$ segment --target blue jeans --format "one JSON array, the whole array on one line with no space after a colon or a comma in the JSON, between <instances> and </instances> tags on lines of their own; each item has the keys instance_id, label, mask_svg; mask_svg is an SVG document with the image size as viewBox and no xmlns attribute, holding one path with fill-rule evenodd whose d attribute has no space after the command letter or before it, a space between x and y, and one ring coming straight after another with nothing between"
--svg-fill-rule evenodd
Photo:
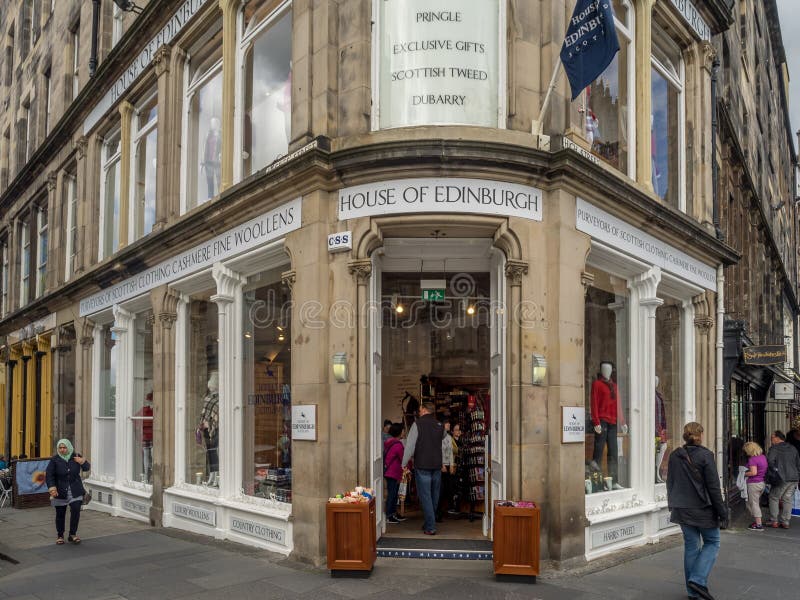
<instances>
[{"instance_id":1,"label":"blue jeans","mask_svg":"<svg viewBox=\"0 0 800 600\"><path fill-rule=\"evenodd\" d=\"M386 511L386 517L390 517L396 513L399 487L400 482L397 480L392 478L386 477L387 488Z\"/></svg>"},{"instance_id":2,"label":"blue jeans","mask_svg":"<svg viewBox=\"0 0 800 600\"><path fill-rule=\"evenodd\" d=\"M416 469L415 474L417 486L417 492L423 512L424 519L424 523L423 527L424 531L433 532L436 530L435 519L435 508L438 504L440 492L441 480L441 469Z\"/></svg>"},{"instance_id":3,"label":"blue jeans","mask_svg":"<svg viewBox=\"0 0 800 600\"><path fill-rule=\"evenodd\" d=\"M702 528L681 524L684 540L684 569L688 595L694 597L696 593L688 588L688 582L692 582L707 587L708 577L718 555L720 546L720 528Z\"/></svg>"}]
</instances>

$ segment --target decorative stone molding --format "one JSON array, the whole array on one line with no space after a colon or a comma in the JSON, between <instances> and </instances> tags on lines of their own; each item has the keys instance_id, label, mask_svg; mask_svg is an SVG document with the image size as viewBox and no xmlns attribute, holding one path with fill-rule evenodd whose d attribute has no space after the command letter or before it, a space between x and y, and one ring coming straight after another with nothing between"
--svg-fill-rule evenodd
<instances>
[{"instance_id":1,"label":"decorative stone molding","mask_svg":"<svg viewBox=\"0 0 800 600\"><path fill-rule=\"evenodd\" d=\"M57 183L57 173L51 171L47 176L47 188L49 193L55 192Z\"/></svg>"},{"instance_id":2,"label":"decorative stone molding","mask_svg":"<svg viewBox=\"0 0 800 600\"><path fill-rule=\"evenodd\" d=\"M80 341L81 345L85 348L92 346L94 342L95 323L89 319L85 319L81 328L81 334Z\"/></svg>"},{"instance_id":3,"label":"decorative stone molding","mask_svg":"<svg viewBox=\"0 0 800 600\"><path fill-rule=\"evenodd\" d=\"M527 275L528 271L528 265L525 261L514 259L508 259L505 268L505 273L509 283L513 287L520 287L522 283L522 279L524 275Z\"/></svg>"},{"instance_id":4,"label":"decorative stone molding","mask_svg":"<svg viewBox=\"0 0 800 600\"><path fill-rule=\"evenodd\" d=\"M594 274L586 271L581 272L581 283L584 288L584 296L588 295L590 287L594 284L595 278Z\"/></svg>"},{"instance_id":5,"label":"decorative stone molding","mask_svg":"<svg viewBox=\"0 0 800 600\"><path fill-rule=\"evenodd\" d=\"M601 505L590 507L586 509L586 517L588 517L633 509L644 505L645 501L633 493L630 499L617 503L613 503L608 499L604 499Z\"/></svg>"},{"instance_id":6,"label":"decorative stone molding","mask_svg":"<svg viewBox=\"0 0 800 600\"><path fill-rule=\"evenodd\" d=\"M83 136L74 143L74 147L76 151L78 160L83 160L86 156L86 152L88 145L88 138L85 136Z\"/></svg>"},{"instance_id":7,"label":"decorative stone molding","mask_svg":"<svg viewBox=\"0 0 800 600\"><path fill-rule=\"evenodd\" d=\"M285 285L293 292L294 285L296 281L296 272L293 268L292 270L288 270L281 273L281 282Z\"/></svg>"},{"instance_id":8,"label":"decorative stone molding","mask_svg":"<svg viewBox=\"0 0 800 600\"><path fill-rule=\"evenodd\" d=\"M171 47L165 44L160 47L155 53L153 57L153 63L156 75L159 77L165 73L169 73L169 66L171 54Z\"/></svg>"},{"instance_id":9,"label":"decorative stone molding","mask_svg":"<svg viewBox=\"0 0 800 600\"><path fill-rule=\"evenodd\" d=\"M702 66L710 75L713 64L713 62L717 55L715 49L709 40L707 40L702 42L701 48L702 54Z\"/></svg>"},{"instance_id":10,"label":"decorative stone molding","mask_svg":"<svg viewBox=\"0 0 800 600\"><path fill-rule=\"evenodd\" d=\"M238 290L247 280L236 272L220 263L216 263L212 268L212 276L216 283L217 287L217 293L211 297L211 301L218 303L229 303L235 301L235 296Z\"/></svg>"},{"instance_id":11,"label":"decorative stone molding","mask_svg":"<svg viewBox=\"0 0 800 600\"><path fill-rule=\"evenodd\" d=\"M114 305L113 309L114 319L114 324L111 330L115 333L123 334L127 332L133 322L134 316L132 313L123 308L118 305Z\"/></svg>"},{"instance_id":12,"label":"decorative stone molding","mask_svg":"<svg viewBox=\"0 0 800 600\"><path fill-rule=\"evenodd\" d=\"M372 272L372 263L371 259L358 259L349 262L348 267L349 272L355 279L358 285L367 285L370 279Z\"/></svg>"},{"instance_id":13,"label":"decorative stone molding","mask_svg":"<svg viewBox=\"0 0 800 600\"><path fill-rule=\"evenodd\" d=\"M657 299L657 290L661 277L661 271L659 267L655 266L642 273L635 276L629 280L628 286L631 291L638 291L639 301L641 305L655 308L663 304L663 300Z\"/></svg>"}]
</instances>

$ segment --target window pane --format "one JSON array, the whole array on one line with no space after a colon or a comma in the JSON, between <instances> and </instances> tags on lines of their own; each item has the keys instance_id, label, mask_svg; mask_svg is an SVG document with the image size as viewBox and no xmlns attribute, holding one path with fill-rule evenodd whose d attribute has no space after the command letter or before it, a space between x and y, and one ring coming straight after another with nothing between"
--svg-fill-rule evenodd
<instances>
[{"instance_id":1,"label":"window pane","mask_svg":"<svg viewBox=\"0 0 800 600\"><path fill-rule=\"evenodd\" d=\"M145 137L140 139L137 143L135 161L136 165L135 198L135 235L137 239L152 232L155 220L157 154L157 129L153 128Z\"/></svg>"},{"instance_id":2,"label":"window pane","mask_svg":"<svg viewBox=\"0 0 800 600\"><path fill-rule=\"evenodd\" d=\"M246 66L246 87L243 146L244 176L250 175L287 152L291 131L291 35L292 21L290 11L259 35L248 50Z\"/></svg>"},{"instance_id":3,"label":"window pane","mask_svg":"<svg viewBox=\"0 0 800 600\"><path fill-rule=\"evenodd\" d=\"M678 208L679 200L679 118L678 103L680 96L677 91L657 69L652 68L652 110L651 125L652 143L651 147L652 157L652 181L655 193L671 206Z\"/></svg>"},{"instance_id":4,"label":"window pane","mask_svg":"<svg viewBox=\"0 0 800 600\"><path fill-rule=\"evenodd\" d=\"M655 425L654 429L655 443L655 481L660 484L666 480L669 453L682 443L682 414L681 410L682 400L680 371L681 347L681 307L679 302L666 298L664 304L656 309L656 352Z\"/></svg>"},{"instance_id":5,"label":"window pane","mask_svg":"<svg viewBox=\"0 0 800 600\"><path fill-rule=\"evenodd\" d=\"M186 417L187 437L185 478L188 483L218 487L219 483L219 461L218 452L219 428L218 315L216 305L208 300L214 291L192 298L189 309L190 321L188 356L188 374L186 408Z\"/></svg>"},{"instance_id":6,"label":"window pane","mask_svg":"<svg viewBox=\"0 0 800 600\"><path fill-rule=\"evenodd\" d=\"M625 280L600 271L592 271L595 277L594 284L589 288L585 301L585 402L587 417L585 488L587 493L595 493L630 486L630 439L626 432L630 404L628 364L628 295Z\"/></svg>"},{"instance_id":7,"label":"window pane","mask_svg":"<svg viewBox=\"0 0 800 600\"><path fill-rule=\"evenodd\" d=\"M243 407L243 487L246 494L275 499L284 502L291 502L292 473L291 468L291 335L290 290L278 281L245 293L243 332Z\"/></svg>"},{"instance_id":8,"label":"window pane","mask_svg":"<svg viewBox=\"0 0 800 600\"><path fill-rule=\"evenodd\" d=\"M153 312L149 310L136 315L134 326L134 349L133 380L131 408L133 435L132 478L143 483L152 483L153 435Z\"/></svg>"},{"instance_id":9,"label":"window pane","mask_svg":"<svg viewBox=\"0 0 800 600\"><path fill-rule=\"evenodd\" d=\"M97 426L99 439L94 442L94 448L101 450L95 453L93 464L93 468L98 473L113 477L115 473L115 453L116 443L115 420L117 357L116 335L111 329L113 325L104 325L102 329L101 346L95 350L100 353L100 362L99 401Z\"/></svg>"},{"instance_id":10,"label":"window pane","mask_svg":"<svg viewBox=\"0 0 800 600\"><path fill-rule=\"evenodd\" d=\"M189 143L189 186L187 200L189 208L199 205L219 194L221 149L222 75L220 71L195 92L191 100Z\"/></svg>"},{"instance_id":11,"label":"window pane","mask_svg":"<svg viewBox=\"0 0 800 600\"><path fill-rule=\"evenodd\" d=\"M104 193L105 193L104 206L104 247L103 256L106 257L114 253L119 247L119 228L120 206L120 164L118 159L106 170Z\"/></svg>"}]
</instances>

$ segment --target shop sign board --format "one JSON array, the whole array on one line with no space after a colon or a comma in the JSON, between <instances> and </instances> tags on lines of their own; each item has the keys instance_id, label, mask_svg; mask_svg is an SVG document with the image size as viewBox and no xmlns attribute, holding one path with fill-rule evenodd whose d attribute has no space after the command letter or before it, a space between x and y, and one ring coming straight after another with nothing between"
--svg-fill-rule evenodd
<instances>
[{"instance_id":1,"label":"shop sign board","mask_svg":"<svg viewBox=\"0 0 800 600\"><path fill-rule=\"evenodd\" d=\"M215 263L259 247L282 236L300 227L302 199L298 197L264 214L216 236L180 254L166 260L132 277L80 301L80 317L92 314L139 295L157 287L174 281L211 266Z\"/></svg>"},{"instance_id":2,"label":"shop sign board","mask_svg":"<svg viewBox=\"0 0 800 600\"><path fill-rule=\"evenodd\" d=\"M127 67L114 83L112 87L94 107L83 123L83 131L85 136L96 125L104 114L118 101L134 82L153 62L160 47L169 44L183 28L210 0L185 0L170 18Z\"/></svg>"},{"instance_id":3,"label":"shop sign board","mask_svg":"<svg viewBox=\"0 0 800 600\"><path fill-rule=\"evenodd\" d=\"M644 529L644 520L639 520L608 528L606 528L592 531L592 547L595 548L633 538L643 535Z\"/></svg>"},{"instance_id":4,"label":"shop sign board","mask_svg":"<svg viewBox=\"0 0 800 600\"><path fill-rule=\"evenodd\" d=\"M299 440L316 441L317 437L316 423L317 405L292 405L292 440Z\"/></svg>"},{"instance_id":5,"label":"shop sign board","mask_svg":"<svg viewBox=\"0 0 800 600\"><path fill-rule=\"evenodd\" d=\"M710 27L695 6L691 0L670 0L671 4L675 7L700 40L711 40L711 32Z\"/></svg>"},{"instance_id":6,"label":"shop sign board","mask_svg":"<svg viewBox=\"0 0 800 600\"><path fill-rule=\"evenodd\" d=\"M172 502L172 511L175 515L212 526L216 526L216 511L174 501Z\"/></svg>"},{"instance_id":7,"label":"shop sign board","mask_svg":"<svg viewBox=\"0 0 800 600\"><path fill-rule=\"evenodd\" d=\"M459 178L415 178L409 179L383 181L346 188L339 190L338 211L340 221L368 216L397 215L415 213L444 213L460 215L482 214L523 218L542 221L542 190L529 186L488 180Z\"/></svg>"},{"instance_id":8,"label":"shop sign board","mask_svg":"<svg viewBox=\"0 0 800 600\"><path fill-rule=\"evenodd\" d=\"M760 346L752 346L743 348L743 363L749 365L772 365L785 363L787 358L786 345L762 345Z\"/></svg>"},{"instance_id":9,"label":"shop sign board","mask_svg":"<svg viewBox=\"0 0 800 600\"><path fill-rule=\"evenodd\" d=\"M651 264L658 266L665 271L682 278L711 291L716 291L716 269L691 257L687 254L626 222L594 206L581 198L577 198L576 228L596 239Z\"/></svg>"},{"instance_id":10,"label":"shop sign board","mask_svg":"<svg viewBox=\"0 0 800 600\"><path fill-rule=\"evenodd\" d=\"M442 124L458 124L497 127L500 121L500 31L505 37L505 22L500 24L501 7L499 0L473 0L469 2L454 2L450 0L379 0L379 48L377 52L379 84L379 128Z\"/></svg>"},{"instance_id":11,"label":"shop sign board","mask_svg":"<svg viewBox=\"0 0 800 600\"><path fill-rule=\"evenodd\" d=\"M562 443L584 443L586 427L585 422L585 407L572 407L566 406L562 408Z\"/></svg>"},{"instance_id":12,"label":"shop sign board","mask_svg":"<svg viewBox=\"0 0 800 600\"><path fill-rule=\"evenodd\" d=\"M328 252L333 253L347 251L352 249L352 231L345 231L328 235L327 241L328 243Z\"/></svg>"},{"instance_id":13,"label":"shop sign board","mask_svg":"<svg viewBox=\"0 0 800 600\"><path fill-rule=\"evenodd\" d=\"M232 515L230 523L230 529L239 533L273 543L286 546L286 533L285 529L271 527L255 521Z\"/></svg>"},{"instance_id":14,"label":"shop sign board","mask_svg":"<svg viewBox=\"0 0 800 600\"><path fill-rule=\"evenodd\" d=\"M145 516L149 516L149 505L145 503L130 499L131 498L123 498L122 503L122 508L127 511L140 514Z\"/></svg>"},{"instance_id":15,"label":"shop sign board","mask_svg":"<svg viewBox=\"0 0 800 600\"><path fill-rule=\"evenodd\" d=\"M795 396L795 391L793 383L788 383L776 382L774 390L774 396L776 400L793 400Z\"/></svg>"}]
</instances>

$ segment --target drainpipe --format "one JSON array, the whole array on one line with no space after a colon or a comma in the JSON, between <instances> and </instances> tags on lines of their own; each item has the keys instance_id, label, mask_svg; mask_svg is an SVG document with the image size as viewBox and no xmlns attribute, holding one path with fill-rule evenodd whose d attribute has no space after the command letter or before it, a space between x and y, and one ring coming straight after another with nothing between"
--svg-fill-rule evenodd
<instances>
[{"instance_id":1,"label":"drainpipe","mask_svg":"<svg viewBox=\"0 0 800 600\"><path fill-rule=\"evenodd\" d=\"M99 29L100 7L100 0L92 0L92 21L91 44L91 52L89 62L89 77L94 79L98 60L98 45Z\"/></svg>"},{"instance_id":2,"label":"drainpipe","mask_svg":"<svg viewBox=\"0 0 800 600\"><path fill-rule=\"evenodd\" d=\"M724 316L724 271L721 263L717 268L717 299L716 322L716 437L715 451L718 474L723 477L724 441L723 430L724 383L723 378Z\"/></svg>"},{"instance_id":3,"label":"drainpipe","mask_svg":"<svg viewBox=\"0 0 800 600\"><path fill-rule=\"evenodd\" d=\"M718 117L717 102L717 78L720 65L719 58L715 56L713 60L711 72L711 101L712 105L711 114L711 142L712 164L712 206L713 214L712 216L714 228L717 239L723 239L723 237L720 226L718 190L718 166L716 153Z\"/></svg>"}]
</instances>

